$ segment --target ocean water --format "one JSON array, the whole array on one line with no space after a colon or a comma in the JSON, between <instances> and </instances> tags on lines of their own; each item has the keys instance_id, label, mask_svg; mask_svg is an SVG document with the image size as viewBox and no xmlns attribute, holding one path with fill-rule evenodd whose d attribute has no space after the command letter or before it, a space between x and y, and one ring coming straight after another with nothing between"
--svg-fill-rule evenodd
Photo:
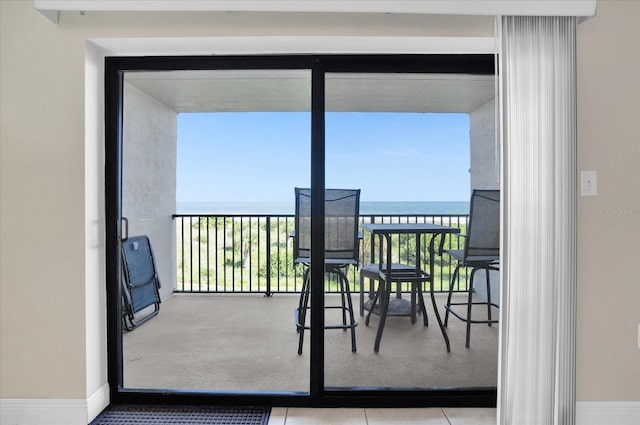
<instances>
[{"instance_id":1,"label":"ocean water","mask_svg":"<svg viewBox=\"0 0 640 425\"><path fill-rule=\"evenodd\" d=\"M176 208L177 214L269 214L274 215L295 213L294 202L178 202ZM390 201L386 202L360 201L360 215L375 214L379 215L402 214L431 214L435 215L446 214L469 214L469 202L422 201Z\"/></svg>"}]
</instances>

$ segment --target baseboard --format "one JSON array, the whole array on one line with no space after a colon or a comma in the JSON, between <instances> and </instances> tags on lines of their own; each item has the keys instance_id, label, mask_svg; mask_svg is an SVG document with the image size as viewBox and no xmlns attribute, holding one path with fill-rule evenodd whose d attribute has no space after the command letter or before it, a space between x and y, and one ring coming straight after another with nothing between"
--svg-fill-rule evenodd
<instances>
[{"instance_id":1,"label":"baseboard","mask_svg":"<svg viewBox=\"0 0 640 425\"><path fill-rule=\"evenodd\" d=\"M104 384L103 386L99 388L96 392L87 399L87 405L88 423L94 419L109 405L110 401L110 388L108 384Z\"/></svg>"},{"instance_id":2,"label":"baseboard","mask_svg":"<svg viewBox=\"0 0 640 425\"><path fill-rule=\"evenodd\" d=\"M82 399L0 399L0 424L7 425L86 425L98 415L109 403L109 394L108 385L104 385L86 400ZM629 402L576 402L576 425L635 425L640 424L640 401L633 401Z\"/></svg>"},{"instance_id":3,"label":"baseboard","mask_svg":"<svg viewBox=\"0 0 640 425\"><path fill-rule=\"evenodd\" d=\"M108 385L105 385L87 399L0 399L0 424L5 425L86 425L98 415L109 403L109 396Z\"/></svg>"},{"instance_id":4,"label":"baseboard","mask_svg":"<svg viewBox=\"0 0 640 425\"><path fill-rule=\"evenodd\" d=\"M576 404L576 425L636 425L640 424L640 401L620 402L582 402L578 401Z\"/></svg>"}]
</instances>

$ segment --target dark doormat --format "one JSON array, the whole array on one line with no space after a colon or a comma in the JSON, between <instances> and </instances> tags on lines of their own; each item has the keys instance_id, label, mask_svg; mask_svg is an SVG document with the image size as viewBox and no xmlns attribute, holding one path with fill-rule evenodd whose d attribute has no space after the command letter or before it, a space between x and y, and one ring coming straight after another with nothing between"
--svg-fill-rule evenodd
<instances>
[{"instance_id":1,"label":"dark doormat","mask_svg":"<svg viewBox=\"0 0 640 425\"><path fill-rule=\"evenodd\" d=\"M213 425L267 425L271 409L267 407L223 407L201 406L160 406L138 405L116 405L108 407L93 420L90 425L172 425L176 424Z\"/></svg>"}]
</instances>

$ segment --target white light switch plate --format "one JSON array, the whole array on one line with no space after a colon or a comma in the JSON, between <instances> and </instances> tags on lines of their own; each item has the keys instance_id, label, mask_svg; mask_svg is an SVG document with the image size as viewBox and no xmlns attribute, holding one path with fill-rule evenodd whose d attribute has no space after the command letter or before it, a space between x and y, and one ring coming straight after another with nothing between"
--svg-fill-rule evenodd
<instances>
[{"instance_id":1,"label":"white light switch plate","mask_svg":"<svg viewBox=\"0 0 640 425\"><path fill-rule=\"evenodd\" d=\"M581 196L597 196L597 171L581 171Z\"/></svg>"}]
</instances>

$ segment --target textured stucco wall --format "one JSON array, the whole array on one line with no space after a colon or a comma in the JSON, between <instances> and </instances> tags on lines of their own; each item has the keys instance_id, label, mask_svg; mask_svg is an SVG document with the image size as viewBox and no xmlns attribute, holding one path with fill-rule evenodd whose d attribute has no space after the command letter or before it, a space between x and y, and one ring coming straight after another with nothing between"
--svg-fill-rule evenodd
<instances>
[{"instance_id":1,"label":"textured stucco wall","mask_svg":"<svg viewBox=\"0 0 640 425\"><path fill-rule=\"evenodd\" d=\"M495 128L496 124L495 117L495 99L481 106L470 114L470 137L471 173L470 180L472 189L500 189L499 168L496 161L496 149ZM480 271L475 274L474 281L474 286L477 296L483 300L487 300L486 279L484 271ZM499 289L499 273L493 270L490 274L491 288L491 301L499 305L500 294Z\"/></svg>"},{"instance_id":2,"label":"textured stucco wall","mask_svg":"<svg viewBox=\"0 0 640 425\"><path fill-rule=\"evenodd\" d=\"M129 219L129 236L145 234L150 238L160 280L162 284L161 293L163 300L172 294L176 280L176 234L172 215L175 211L176 193L176 160L177 116L176 112L133 87L125 82L124 91L123 135L123 178L122 201L123 215Z\"/></svg>"},{"instance_id":3,"label":"textured stucco wall","mask_svg":"<svg viewBox=\"0 0 640 425\"><path fill-rule=\"evenodd\" d=\"M470 136L471 144L470 148L471 160L471 174L470 179L471 185L471 189L499 189L499 179L498 181L499 170L496 160L495 117L495 101L491 100L470 114Z\"/></svg>"}]
</instances>

